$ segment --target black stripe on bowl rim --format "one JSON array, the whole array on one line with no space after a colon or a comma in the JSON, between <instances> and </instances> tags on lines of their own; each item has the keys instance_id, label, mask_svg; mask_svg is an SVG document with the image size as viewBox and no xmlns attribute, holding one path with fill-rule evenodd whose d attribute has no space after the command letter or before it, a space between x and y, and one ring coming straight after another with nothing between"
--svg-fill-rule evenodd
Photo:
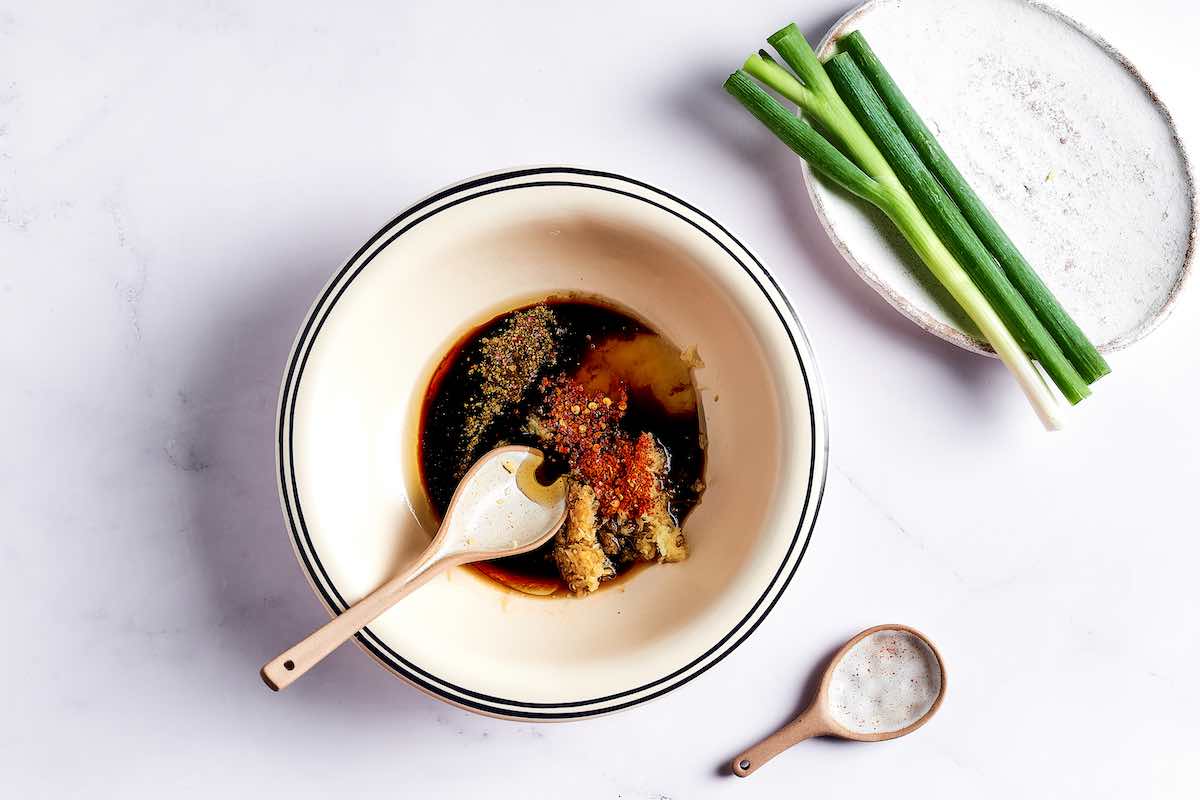
<instances>
[{"instance_id":1,"label":"black stripe on bowl rim","mask_svg":"<svg viewBox=\"0 0 1200 800\"><path fill-rule=\"evenodd\" d=\"M684 221L720 247L745 272L766 299L786 333L800 369L808 397L811 450L805 500L787 551L761 595L738 623L707 650L673 672L648 683L602 697L549 703L497 697L453 684L421 668L396 652L368 627L355 635L358 643L384 667L422 691L463 708L496 717L533 721L555 721L599 716L641 704L676 689L714 666L746 640L769 614L792 579L806 551L819 510L827 474L828 436L825 401L807 337L791 304L758 258L715 219L674 195L641 181L610 172L564 166L546 166L505 170L460 181L414 204L382 227L332 277L307 314L290 354L280 393L276 444L280 499L296 555L311 585L331 615L338 615L349 606L321 562L305 522L298 489L293 458L292 425L299 388L307 361L320 330L346 289L383 249L404 233L440 212L477 198L502 192L541 187L567 187L599 190L637 200ZM703 225L682 212L681 208L703 221ZM712 229L724 236L731 244L721 241Z\"/></svg>"}]
</instances>

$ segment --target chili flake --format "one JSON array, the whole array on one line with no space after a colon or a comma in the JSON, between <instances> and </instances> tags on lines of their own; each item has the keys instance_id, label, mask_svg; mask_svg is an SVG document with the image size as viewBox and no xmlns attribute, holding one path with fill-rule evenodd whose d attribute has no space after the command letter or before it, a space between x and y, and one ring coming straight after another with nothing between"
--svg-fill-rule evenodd
<instances>
[{"instance_id":1,"label":"chili flake","mask_svg":"<svg viewBox=\"0 0 1200 800\"><path fill-rule=\"evenodd\" d=\"M540 386L546 398L546 411L554 449L565 457L573 471L595 492L599 507L620 518L638 519L652 508L659 490L659 472L662 466L662 456L651 434L643 433L635 440L618 425L628 406L626 388L620 384L609 393L589 391L580 384L566 377L555 380L543 379ZM577 422L581 416L589 421Z\"/></svg>"}]
</instances>

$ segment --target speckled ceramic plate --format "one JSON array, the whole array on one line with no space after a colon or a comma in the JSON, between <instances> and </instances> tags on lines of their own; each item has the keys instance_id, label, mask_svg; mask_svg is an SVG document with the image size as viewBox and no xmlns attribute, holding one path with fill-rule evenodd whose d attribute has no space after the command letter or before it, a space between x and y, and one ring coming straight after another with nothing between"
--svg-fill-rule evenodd
<instances>
[{"instance_id":1,"label":"speckled ceramic plate","mask_svg":"<svg viewBox=\"0 0 1200 800\"><path fill-rule=\"evenodd\" d=\"M337 272L307 316L288 364L280 402L278 436L280 493L296 554L312 586L331 613L339 613L414 558L428 543L435 526L417 471L417 432L422 398L435 366L460 335L500 311L551 295L580 291L615 301L681 346L696 345L705 364L695 370L707 438L706 493L684 524L691 555L682 563L651 566L586 598L546 598L514 593L464 567L440 576L382 615L356 638L383 667L435 697L489 715L526 720L576 720L635 706L684 685L728 655L761 623L783 592L802 558L819 506L827 459L824 402L810 347L792 309L758 259L723 226L687 202L648 184L613 174L565 166L504 170L455 184L415 204L382 228Z\"/></svg>"},{"instance_id":2,"label":"speckled ceramic plate","mask_svg":"<svg viewBox=\"0 0 1200 800\"><path fill-rule=\"evenodd\" d=\"M837 36L859 29L979 195L1072 316L1102 351L1118 350L1148 334L1166 317L1183 284L1194 252L1196 222L1194 185L1188 162L1169 113L1133 66L1108 44L1055 10L1023 0L871 0L843 16L817 46L822 58L832 53ZM852 267L891 304L927 331L975 352L990 353L991 349L885 218L806 169L809 190L824 227Z\"/></svg>"}]
</instances>

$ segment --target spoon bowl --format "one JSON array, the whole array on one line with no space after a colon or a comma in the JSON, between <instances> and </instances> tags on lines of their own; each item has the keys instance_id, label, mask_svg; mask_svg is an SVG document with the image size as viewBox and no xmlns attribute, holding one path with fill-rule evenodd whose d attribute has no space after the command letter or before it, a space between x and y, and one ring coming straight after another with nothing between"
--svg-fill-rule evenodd
<instances>
[{"instance_id":1,"label":"spoon bowl","mask_svg":"<svg viewBox=\"0 0 1200 800\"><path fill-rule=\"evenodd\" d=\"M790 723L733 759L731 766L734 775L747 777L772 758L799 742L818 736L831 736L854 741L873 742L892 739L909 734L926 723L940 707L945 694L946 678L944 663L934 644L916 629L897 624L885 624L866 629L851 639L830 659L815 696L806 710ZM873 688L879 697L871 699L868 688ZM891 691L892 697L884 701L883 692Z\"/></svg>"},{"instance_id":2,"label":"spoon bowl","mask_svg":"<svg viewBox=\"0 0 1200 800\"><path fill-rule=\"evenodd\" d=\"M450 567L529 552L546 543L562 525L567 513L565 478L561 477L549 485L540 483L537 472L543 463L543 453L531 447L508 446L489 451L467 471L455 491L438 532L417 561L305 639L263 666L260 674L267 686L276 691L286 688L300 676L409 593Z\"/></svg>"}]
</instances>

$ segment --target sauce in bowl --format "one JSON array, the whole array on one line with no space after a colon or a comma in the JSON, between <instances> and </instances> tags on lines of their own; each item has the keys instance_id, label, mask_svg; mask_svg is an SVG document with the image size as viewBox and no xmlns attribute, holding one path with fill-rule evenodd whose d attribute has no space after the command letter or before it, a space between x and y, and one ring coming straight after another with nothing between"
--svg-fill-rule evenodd
<instances>
[{"instance_id":1,"label":"sauce in bowl","mask_svg":"<svg viewBox=\"0 0 1200 800\"><path fill-rule=\"evenodd\" d=\"M420 424L419 456L422 484L436 516L443 516L460 478L477 458L495 447L515 443L543 449L549 473L578 472L581 465L578 435L569 447L555 448L557 427L547 433L547 424L588 426L615 426L594 444L597 450L617 437L627 445L648 435L666 463L656 476L656 489L666 495L669 520L678 527L701 498L705 457L701 416L691 375L693 360L646 324L613 307L594 300L552 298L500 314L460 338L442 359L425 393ZM564 589L564 579L553 541L533 552L477 565L477 570L508 587L530 594L549 595ZM616 541L615 525L611 547L601 531L607 565L603 586L645 562ZM554 404L562 399L564 386L581 399L564 412ZM618 485L602 497L617 504L616 493L626 487Z\"/></svg>"}]
</instances>

